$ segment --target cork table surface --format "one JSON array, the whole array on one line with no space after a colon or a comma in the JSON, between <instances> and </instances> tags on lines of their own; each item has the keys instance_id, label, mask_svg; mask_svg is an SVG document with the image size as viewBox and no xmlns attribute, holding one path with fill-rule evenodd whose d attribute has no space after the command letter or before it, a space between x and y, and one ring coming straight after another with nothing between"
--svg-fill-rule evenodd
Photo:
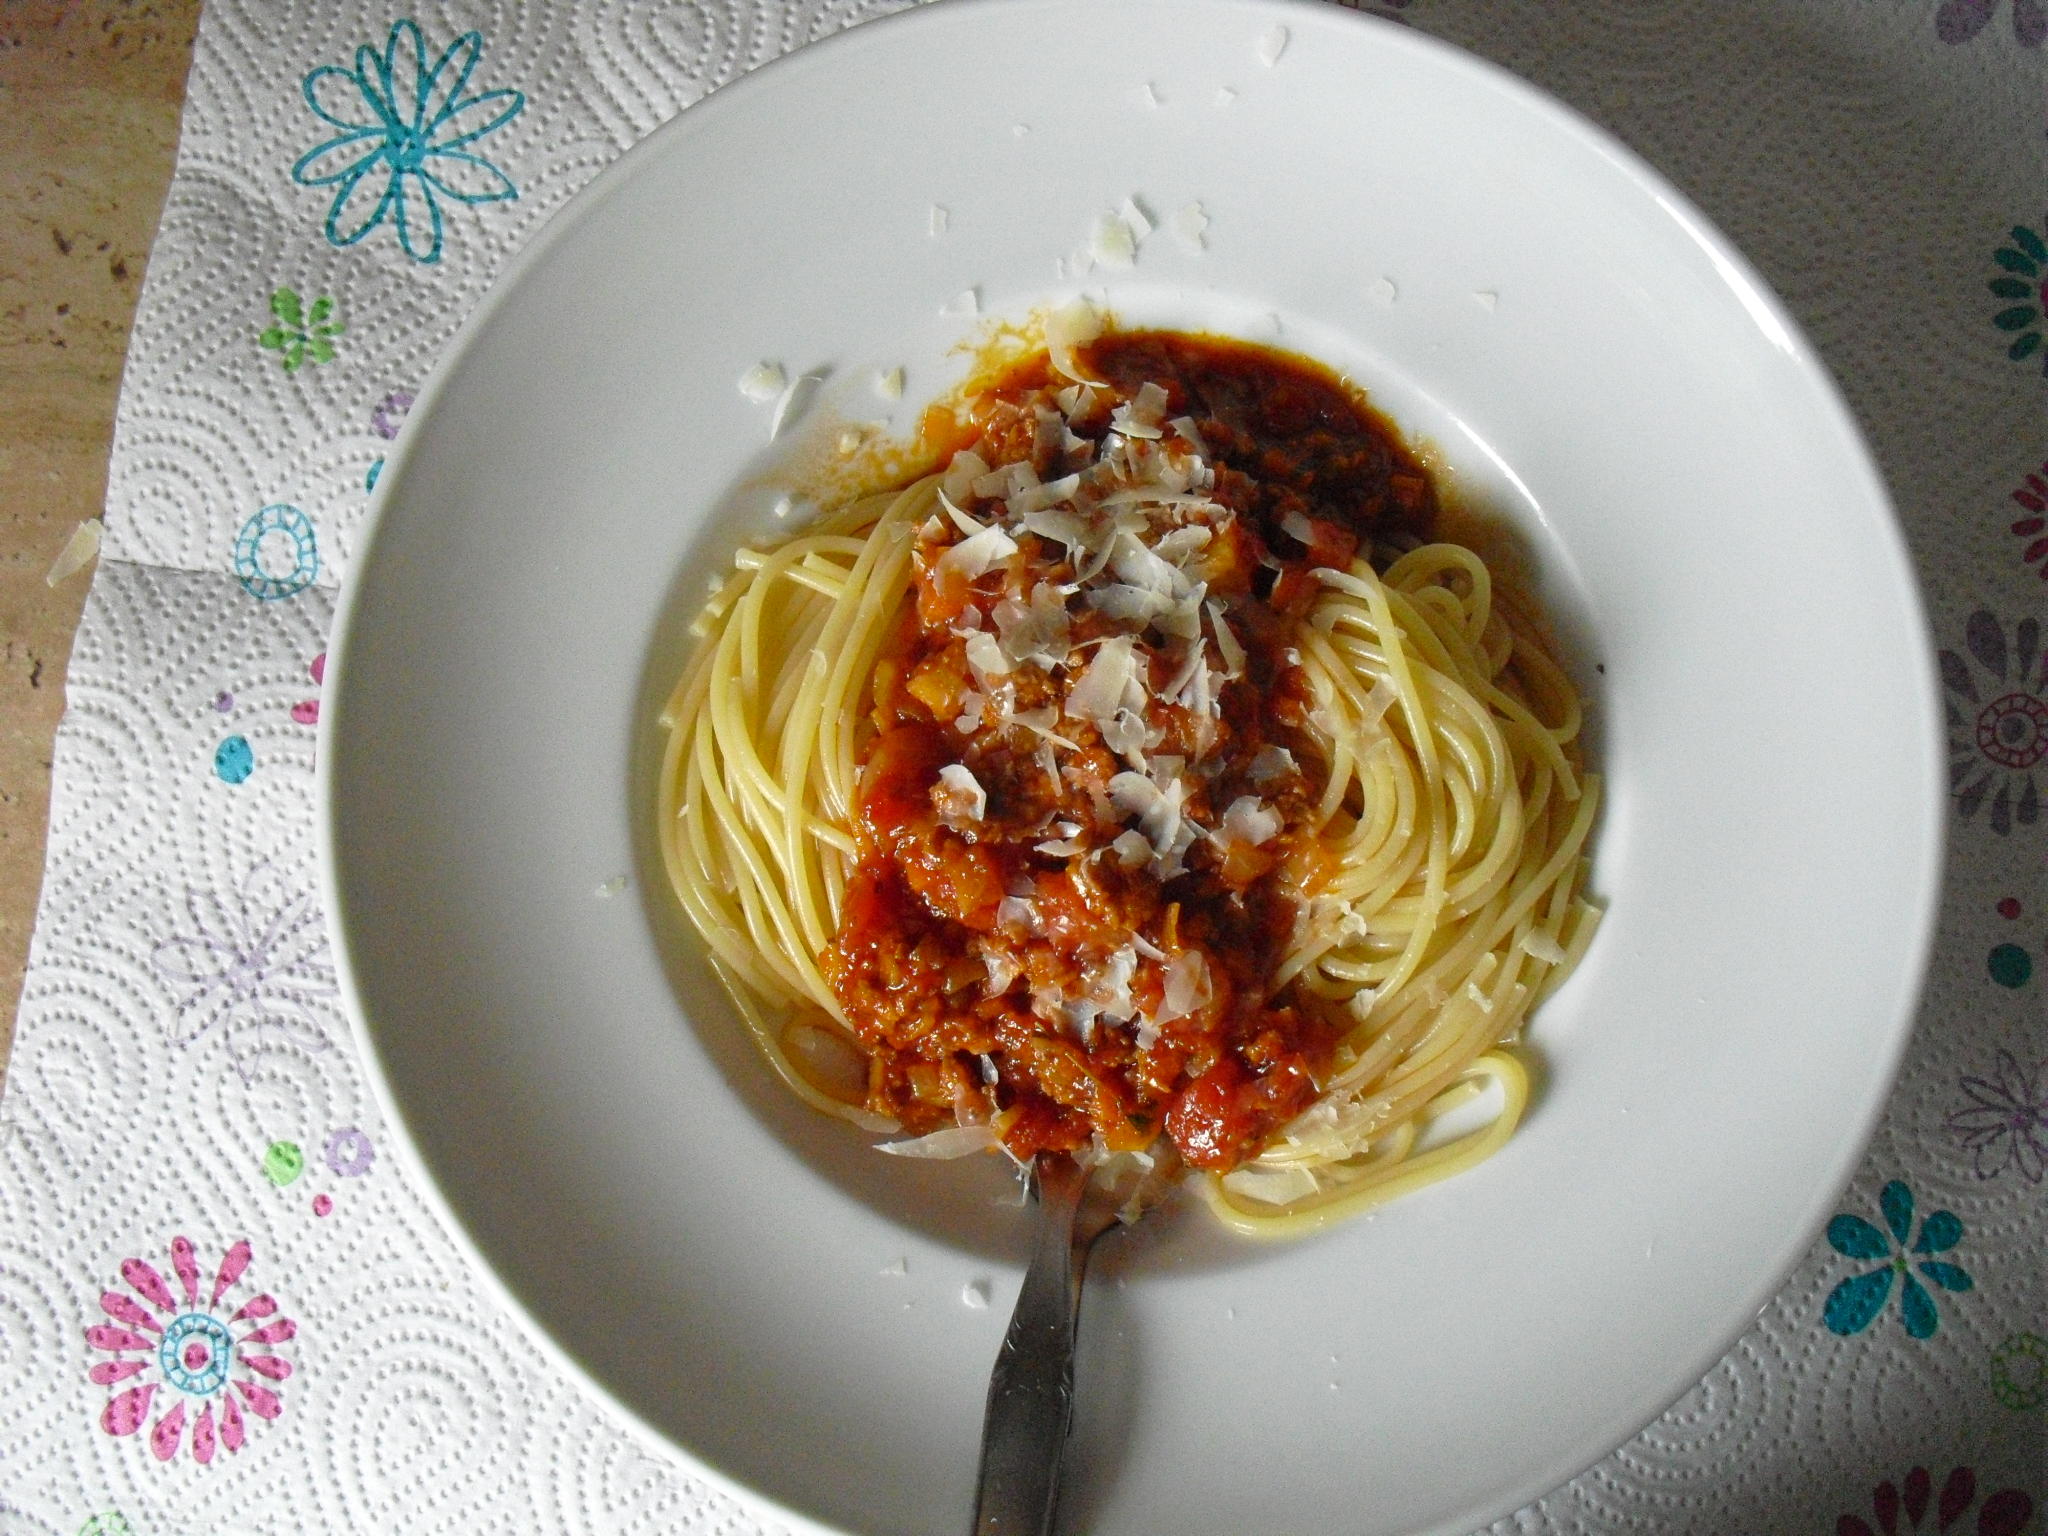
<instances>
[{"instance_id":1,"label":"cork table surface","mask_svg":"<svg viewBox=\"0 0 2048 1536\"><path fill-rule=\"evenodd\" d=\"M43 866L53 737L62 711L67 658L91 577L87 569L52 587L45 578L79 524L101 512L116 402L133 311L170 175L199 0L127 5L101 0L9 0L0 6L0 1067L8 1055Z\"/></svg>"}]
</instances>

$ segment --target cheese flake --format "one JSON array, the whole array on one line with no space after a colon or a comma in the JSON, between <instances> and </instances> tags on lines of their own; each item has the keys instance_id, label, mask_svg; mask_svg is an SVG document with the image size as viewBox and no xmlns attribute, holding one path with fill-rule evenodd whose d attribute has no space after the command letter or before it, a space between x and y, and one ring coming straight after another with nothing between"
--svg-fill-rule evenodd
<instances>
[{"instance_id":1,"label":"cheese flake","mask_svg":"<svg viewBox=\"0 0 2048 1536\"><path fill-rule=\"evenodd\" d=\"M994 566L1014 556L1018 550L1016 543L1000 526L991 525L949 547L940 558L938 564L941 569L956 570L969 582L977 580Z\"/></svg>"},{"instance_id":2,"label":"cheese flake","mask_svg":"<svg viewBox=\"0 0 2048 1536\"><path fill-rule=\"evenodd\" d=\"M931 796L934 807L943 819L950 823L977 822L984 818L986 807L986 791L966 765L955 763L941 768Z\"/></svg>"},{"instance_id":3,"label":"cheese flake","mask_svg":"<svg viewBox=\"0 0 2048 1536\"><path fill-rule=\"evenodd\" d=\"M785 370L777 363L763 362L749 369L739 377L737 384L738 392L752 404L765 404L778 398L788 385Z\"/></svg>"},{"instance_id":4,"label":"cheese flake","mask_svg":"<svg viewBox=\"0 0 2048 1536\"><path fill-rule=\"evenodd\" d=\"M1108 212L1098 216L1090 232L1088 254L1095 263L1106 268L1127 269L1135 265L1139 240L1130 226L1118 213Z\"/></svg>"}]
</instances>

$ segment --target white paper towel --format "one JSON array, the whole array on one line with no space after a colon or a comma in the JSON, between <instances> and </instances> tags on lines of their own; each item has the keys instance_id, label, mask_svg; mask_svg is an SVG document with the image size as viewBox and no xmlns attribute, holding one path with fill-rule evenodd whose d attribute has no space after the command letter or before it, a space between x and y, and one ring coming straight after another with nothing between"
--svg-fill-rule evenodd
<instances>
[{"instance_id":1,"label":"white paper towel","mask_svg":"<svg viewBox=\"0 0 2048 1536\"><path fill-rule=\"evenodd\" d=\"M137 316L109 483L106 550L78 639L57 762L49 863L0 1130L0 1530L95 1536L368 1531L759 1532L760 1518L627 1439L496 1310L396 1165L338 1008L314 878L309 794L324 638L377 466L439 350L512 252L615 154L707 91L795 45L898 6L886 0L468 3L421 9L233 0L208 6L199 34L176 172ZM2048 875L2047 775L2048 301L2048 17L2035 0L1386 0L1363 7L1465 44L1555 91L1620 134L1700 202L1783 292L1842 381L1891 479L1930 599L1954 743L1951 875L1930 994L1899 1091L1829 1234L1730 1355L1661 1420L1500 1531L2041 1531L2048 1515ZM414 159L438 181L357 164L379 144L378 97L426 101Z\"/></svg>"}]
</instances>

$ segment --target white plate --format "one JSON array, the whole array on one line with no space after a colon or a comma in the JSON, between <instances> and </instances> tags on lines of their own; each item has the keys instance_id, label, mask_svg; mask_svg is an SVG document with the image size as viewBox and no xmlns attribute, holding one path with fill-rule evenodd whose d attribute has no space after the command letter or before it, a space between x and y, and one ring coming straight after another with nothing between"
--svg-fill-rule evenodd
<instances>
[{"instance_id":1,"label":"white plate","mask_svg":"<svg viewBox=\"0 0 2048 1536\"><path fill-rule=\"evenodd\" d=\"M440 367L385 474L375 535L353 572L321 744L332 909L347 992L419 1171L537 1337L627 1416L805 1529L951 1534L965 1525L985 1381L1018 1276L1026 1225L992 1166L904 1166L797 1106L770 1082L677 928L646 848L650 725L707 577L766 515L766 419L734 385L759 360L833 371L821 412L882 416L871 374L905 363L913 402L945 384L973 322L940 313L962 291L1011 318L1074 290L1055 268L1130 193L1161 218L1198 200L1211 220L1202 252L1154 232L1132 270L1089 275L1126 317L1265 333L1349 369L1477 502L1517 528L1577 653L1611 787L1596 869L1609 917L1588 963L1533 1029L1548 1083L1529 1123L1492 1164L1329 1235L1289 1246L1240 1246L1183 1211L1104 1251L1091 1295L1067 1523L1104 1535L1463 1531L1569 1478L1655 1415L1716 1359L1799 1257L1857 1158L1899 1058L1929 939L1941 800L1929 644L1884 490L1820 363L1743 259L1636 158L1540 94L1445 46L1332 7L1240 0L961 0L859 28L762 70L685 113L597 180L513 266Z\"/></svg>"}]
</instances>

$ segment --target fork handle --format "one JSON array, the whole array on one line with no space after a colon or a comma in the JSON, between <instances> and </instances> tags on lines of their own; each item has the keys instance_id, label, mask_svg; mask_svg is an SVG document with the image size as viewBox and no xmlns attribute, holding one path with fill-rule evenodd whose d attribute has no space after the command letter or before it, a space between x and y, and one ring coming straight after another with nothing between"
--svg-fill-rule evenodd
<instances>
[{"instance_id":1,"label":"fork handle","mask_svg":"<svg viewBox=\"0 0 2048 1536\"><path fill-rule=\"evenodd\" d=\"M1007 1332L991 1376L985 1416L972 1536L1051 1536L1061 1461L1072 1415L1074 1352L1082 1271L1087 1252L1075 1242L1075 1217L1087 1177L1071 1158L1049 1155L1038 1158L1033 1182L1041 1212L1034 1249Z\"/></svg>"}]
</instances>

